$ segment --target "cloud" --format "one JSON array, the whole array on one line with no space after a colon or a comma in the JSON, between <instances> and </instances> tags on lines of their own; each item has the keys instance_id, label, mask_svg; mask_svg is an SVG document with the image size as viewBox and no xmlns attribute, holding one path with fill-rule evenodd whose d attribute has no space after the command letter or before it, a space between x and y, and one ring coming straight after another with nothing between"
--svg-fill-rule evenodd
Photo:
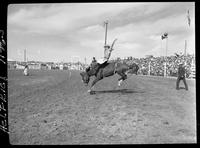
<instances>
[{"instance_id":1,"label":"cloud","mask_svg":"<svg viewBox=\"0 0 200 148\"><path fill-rule=\"evenodd\" d=\"M58 4L52 5L54 4L34 5L28 4L23 6L23 8L19 9L19 11L14 12L16 13L9 14L8 20L8 24L13 25L16 27L22 28L29 32L34 33L32 32L41 33L47 33L56 32L60 33L62 31L73 31L82 27L90 25L97 21L99 16L103 15L105 13L107 14L124 10L125 9L131 7L127 4L106 4L102 3L98 4L96 3L93 3L89 4Z\"/></svg>"},{"instance_id":2,"label":"cloud","mask_svg":"<svg viewBox=\"0 0 200 148\"><path fill-rule=\"evenodd\" d=\"M95 56L100 58L103 54L103 49L105 34L105 29L102 23L106 20L109 20L108 27L108 36L107 41L110 45L115 38L117 39L112 57L125 56L133 56L142 57L148 54L162 55L161 44L161 35L165 32L169 32L169 53L174 53L175 50L181 50L184 45L184 41L188 38L188 51L194 51L194 26L194 3L69 3L67 4L35 4L13 5L9 5L8 10L8 53L14 56L15 52L15 48L20 49L26 49L28 48L33 50L32 54L40 50L41 54L47 52L45 59L55 59L60 57L65 58L71 55L79 55L83 57L90 57ZM190 9L191 19L191 26L188 28L186 14L188 9ZM54 58L53 55L57 55Z\"/></svg>"}]
</instances>

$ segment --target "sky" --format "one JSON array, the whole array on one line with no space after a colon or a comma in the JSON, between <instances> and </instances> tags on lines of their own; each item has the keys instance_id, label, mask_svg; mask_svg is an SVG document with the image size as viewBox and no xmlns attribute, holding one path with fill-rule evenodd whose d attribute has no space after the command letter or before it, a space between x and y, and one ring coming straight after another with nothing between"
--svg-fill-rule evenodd
<instances>
[{"instance_id":1,"label":"sky","mask_svg":"<svg viewBox=\"0 0 200 148\"><path fill-rule=\"evenodd\" d=\"M158 56L173 55L180 52L184 53L185 45L185 39L187 44L187 53L191 54L195 54L195 4L192 2L147 2L141 3L132 2L128 3L44 3L22 4L10 4L8 7L7 30L7 35L8 59L22 61L24 60L24 50L26 50L26 55L29 60L48 62L63 62L78 61L90 63L93 56L97 59L103 57L105 37L105 28L104 23L107 19L108 21L107 43L112 44L113 40L117 37L111 57L111 59L119 57L122 58L131 56L137 58L142 58L148 55ZM168 33L168 39L161 40L161 36L166 32ZM187 12L189 10L191 23L188 25Z\"/></svg>"}]
</instances>

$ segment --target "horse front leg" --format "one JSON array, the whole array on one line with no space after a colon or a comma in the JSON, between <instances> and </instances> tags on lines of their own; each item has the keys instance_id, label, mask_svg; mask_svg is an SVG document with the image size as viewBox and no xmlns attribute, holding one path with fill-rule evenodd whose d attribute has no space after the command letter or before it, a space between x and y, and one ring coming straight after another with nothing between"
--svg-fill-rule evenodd
<instances>
[{"instance_id":1,"label":"horse front leg","mask_svg":"<svg viewBox=\"0 0 200 148\"><path fill-rule=\"evenodd\" d=\"M94 86L100 79L96 77L94 81L92 83L89 90L88 89L88 93L91 93L94 87Z\"/></svg>"}]
</instances>

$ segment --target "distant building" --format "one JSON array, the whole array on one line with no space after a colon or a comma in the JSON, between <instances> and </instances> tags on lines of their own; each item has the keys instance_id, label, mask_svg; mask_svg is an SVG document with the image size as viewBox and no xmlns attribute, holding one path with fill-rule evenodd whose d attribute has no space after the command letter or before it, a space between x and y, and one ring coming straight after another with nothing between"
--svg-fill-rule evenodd
<instances>
[{"instance_id":1,"label":"distant building","mask_svg":"<svg viewBox=\"0 0 200 148\"><path fill-rule=\"evenodd\" d=\"M40 69L45 70L49 69L48 68L48 66L46 64L42 63L40 65Z\"/></svg>"},{"instance_id":2,"label":"distant building","mask_svg":"<svg viewBox=\"0 0 200 148\"><path fill-rule=\"evenodd\" d=\"M51 70L52 66L48 64L47 65L47 69Z\"/></svg>"},{"instance_id":3,"label":"distant building","mask_svg":"<svg viewBox=\"0 0 200 148\"><path fill-rule=\"evenodd\" d=\"M53 70L55 70L59 69L59 65L55 63L54 62L51 66L52 71Z\"/></svg>"},{"instance_id":4,"label":"distant building","mask_svg":"<svg viewBox=\"0 0 200 148\"><path fill-rule=\"evenodd\" d=\"M62 70L63 70L63 66L64 68L63 64L59 64L59 69Z\"/></svg>"},{"instance_id":5,"label":"distant building","mask_svg":"<svg viewBox=\"0 0 200 148\"><path fill-rule=\"evenodd\" d=\"M7 61L7 65L8 69L16 69L16 61Z\"/></svg>"},{"instance_id":6,"label":"distant building","mask_svg":"<svg viewBox=\"0 0 200 148\"><path fill-rule=\"evenodd\" d=\"M16 69L24 69L25 67L25 65L22 65L17 63L16 65Z\"/></svg>"},{"instance_id":7,"label":"distant building","mask_svg":"<svg viewBox=\"0 0 200 148\"><path fill-rule=\"evenodd\" d=\"M81 65L77 63L72 63L70 67L70 70L80 70Z\"/></svg>"},{"instance_id":8,"label":"distant building","mask_svg":"<svg viewBox=\"0 0 200 148\"><path fill-rule=\"evenodd\" d=\"M46 63L47 69L51 70L53 66L54 63L52 62L48 62Z\"/></svg>"},{"instance_id":9,"label":"distant building","mask_svg":"<svg viewBox=\"0 0 200 148\"><path fill-rule=\"evenodd\" d=\"M29 69L41 69L41 65L38 63L29 63L28 65Z\"/></svg>"}]
</instances>

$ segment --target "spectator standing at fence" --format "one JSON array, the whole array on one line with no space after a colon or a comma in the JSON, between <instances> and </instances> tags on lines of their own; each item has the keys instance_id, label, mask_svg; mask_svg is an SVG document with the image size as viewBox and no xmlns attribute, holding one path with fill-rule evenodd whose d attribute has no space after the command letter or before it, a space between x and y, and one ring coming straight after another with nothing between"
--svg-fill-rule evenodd
<instances>
[{"instance_id":1,"label":"spectator standing at fence","mask_svg":"<svg viewBox=\"0 0 200 148\"><path fill-rule=\"evenodd\" d=\"M181 63L178 68L178 75L176 83L176 89L179 90L179 84L182 79L184 84L185 85L185 89L188 90L188 86L186 82L185 75L185 70L186 72L184 65Z\"/></svg>"}]
</instances>

